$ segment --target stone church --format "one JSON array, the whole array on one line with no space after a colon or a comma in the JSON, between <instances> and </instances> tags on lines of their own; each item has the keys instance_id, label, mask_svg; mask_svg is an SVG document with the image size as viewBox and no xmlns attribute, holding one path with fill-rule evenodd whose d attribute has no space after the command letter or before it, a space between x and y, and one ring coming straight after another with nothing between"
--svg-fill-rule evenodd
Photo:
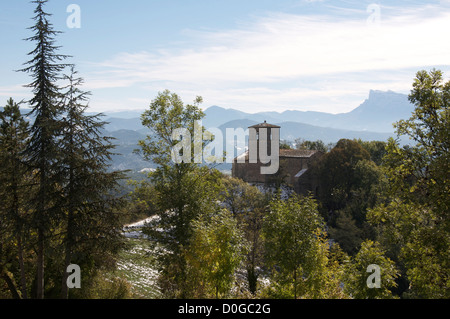
<instances>
[{"instance_id":1,"label":"stone church","mask_svg":"<svg viewBox=\"0 0 450 319\"><path fill-rule=\"evenodd\" d=\"M279 136L280 126L274 125L265 122L248 128L251 132L252 128L255 133L256 144L250 142L252 137L250 133L248 150L244 153L234 159L232 166L232 176L238 178L253 185L270 187L283 184L288 186L294 190L298 194L306 195L311 192L317 195L318 189L318 179L311 169L324 153L319 151L309 150L279 149L279 168L277 174L261 174L261 167L268 166L268 164L263 164L260 158L260 145L267 145L267 155L274 154L271 149L272 145L280 145ZM251 161L251 153L258 157L256 161ZM278 143L273 143L272 138L278 138ZM267 139L263 144L261 138ZM260 134L263 128L265 134ZM279 134L272 134L277 130Z\"/></svg>"}]
</instances>

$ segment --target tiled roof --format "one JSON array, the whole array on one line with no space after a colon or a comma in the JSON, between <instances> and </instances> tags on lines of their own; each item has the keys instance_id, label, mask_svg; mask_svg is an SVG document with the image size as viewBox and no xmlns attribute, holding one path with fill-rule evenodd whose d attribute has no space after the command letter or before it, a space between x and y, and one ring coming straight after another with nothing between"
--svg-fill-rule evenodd
<instances>
[{"instance_id":1,"label":"tiled roof","mask_svg":"<svg viewBox=\"0 0 450 319\"><path fill-rule=\"evenodd\" d=\"M311 150L305 150L285 149L280 149L280 157L285 157L285 158L289 157L304 158L308 158L312 156L318 152L319 151ZM248 161L249 157L249 152L247 151L235 158L236 160L239 159Z\"/></svg>"},{"instance_id":2,"label":"tiled roof","mask_svg":"<svg viewBox=\"0 0 450 319\"><path fill-rule=\"evenodd\" d=\"M308 158L317 153L319 151L311 150L305 150L287 149L280 149L280 157L299 157Z\"/></svg>"},{"instance_id":3,"label":"tiled roof","mask_svg":"<svg viewBox=\"0 0 450 319\"><path fill-rule=\"evenodd\" d=\"M265 121L264 123L259 124L249 127L252 128L281 128L281 127L276 125L270 124Z\"/></svg>"}]
</instances>

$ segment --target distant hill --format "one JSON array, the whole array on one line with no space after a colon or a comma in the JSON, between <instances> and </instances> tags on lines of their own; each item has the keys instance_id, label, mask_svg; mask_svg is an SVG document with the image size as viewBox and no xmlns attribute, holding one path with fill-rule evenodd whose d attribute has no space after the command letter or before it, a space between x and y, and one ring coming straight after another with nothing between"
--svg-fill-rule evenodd
<instances>
[{"instance_id":1,"label":"distant hill","mask_svg":"<svg viewBox=\"0 0 450 319\"><path fill-rule=\"evenodd\" d=\"M131 130L135 131L144 129L145 128L142 124L140 118L126 118L106 117L105 115L104 121L108 122L109 123L105 125L105 129L109 131L126 130Z\"/></svg>"},{"instance_id":2,"label":"distant hill","mask_svg":"<svg viewBox=\"0 0 450 319\"><path fill-rule=\"evenodd\" d=\"M138 144L140 140L144 140L146 136L143 134L137 131L121 129L116 131L110 132L106 131L104 134L112 137L116 139L111 142L116 146L113 152L118 154L112 156L112 164L110 169L115 170L130 170L139 171L145 168L153 168L157 167L154 164L144 160L141 155L134 153L134 150L139 149L139 145Z\"/></svg>"}]
</instances>

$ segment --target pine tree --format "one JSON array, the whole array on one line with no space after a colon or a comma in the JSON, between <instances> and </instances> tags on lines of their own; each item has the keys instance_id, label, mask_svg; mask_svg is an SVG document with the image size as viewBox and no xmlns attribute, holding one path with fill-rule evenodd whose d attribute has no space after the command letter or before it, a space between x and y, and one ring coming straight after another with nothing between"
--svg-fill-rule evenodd
<instances>
[{"instance_id":1,"label":"pine tree","mask_svg":"<svg viewBox=\"0 0 450 319\"><path fill-rule=\"evenodd\" d=\"M57 201L58 192L57 187L60 181L60 175L57 165L61 150L59 146L59 138L61 125L60 116L63 111L60 104L61 94L57 83L60 78L60 72L68 65L61 62L69 56L57 54L59 47L55 46L55 36L60 33L54 30L52 25L48 20L49 14L44 11L44 6L48 0L35 0L36 7L34 19L35 25L29 29L34 32L34 36L25 39L36 43L35 49L27 54L33 58L26 63L26 68L19 70L31 74L33 82L26 86L31 88L34 95L29 102L32 108L31 114L36 118L31 128L30 142L26 152L29 166L38 177L37 194L31 199L34 210L33 223L38 235L37 260L37 291L36 295L38 299L44 299L44 263L45 241L51 229L51 223L59 218L58 208L53 204Z\"/></svg>"},{"instance_id":2,"label":"pine tree","mask_svg":"<svg viewBox=\"0 0 450 319\"><path fill-rule=\"evenodd\" d=\"M106 123L100 120L101 115L85 115L89 92L84 92L79 88L83 83L83 78L76 78L77 73L72 66L70 75L64 78L69 82L63 103L65 108L64 128L60 146L65 150L61 163L64 170L63 195L63 201L59 206L64 208L64 218L63 222L65 251L62 286L62 298L68 298L68 291L66 283L67 277L66 269L75 259L78 265L97 256L101 256L94 261L97 267L104 263L105 256L119 248L121 228L118 217L114 215L113 208L120 204L121 200L114 197L111 192L117 185L118 180L124 178L122 172L109 172L108 169L113 147L109 137L102 136L102 129ZM86 271L86 267L82 268Z\"/></svg>"},{"instance_id":3,"label":"pine tree","mask_svg":"<svg viewBox=\"0 0 450 319\"><path fill-rule=\"evenodd\" d=\"M2 231L0 235L2 239L0 245L4 242L10 246L12 255L8 256L0 256L0 260L5 259L0 264L10 264L13 258L18 260L21 282L21 298L27 298L27 293L24 264L24 257L23 240L27 224L27 218L23 206L26 180L23 153L25 149L28 136L28 124L24 119L19 109L19 105L10 98L4 108L0 113L0 215ZM3 276L12 291L14 296L19 297L18 289L13 284L11 278L5 277L7 272L3 272Z\"/></svg>"}]
</instances>

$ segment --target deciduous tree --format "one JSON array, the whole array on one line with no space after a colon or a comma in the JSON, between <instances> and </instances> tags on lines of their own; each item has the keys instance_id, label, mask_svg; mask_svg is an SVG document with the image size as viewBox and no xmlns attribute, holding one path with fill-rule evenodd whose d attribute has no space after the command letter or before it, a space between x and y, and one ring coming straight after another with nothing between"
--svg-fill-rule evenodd
<instances>
[{"instance_id":1,"label":"deciduous tree","mask_svg":"<svg viewBox=\"0 0 450 319\"><path fill-rule=\"evenodd\" d=\"M317 266L322 264L322 258L327 258L324 247L321 243L322 239L325 235L324 228L324 223L317 209L317 203L311 198L294 196L286 200L279 199L271 202L270 211L265 218L263 225L267 266L272 270L274 284L270 294L283 298L297 298L308 294L312 294L313 290L319 286L316 280L319 276L317 269L325 269Z\"/></svg>"},{"instance_id":2,"label":"deciduous tree","mask_svg":"<svg viewBox=\"0 0 450 319\"><path fill-rule=\"evenodd\" d=\"M380 205L371 211L368 217L380 229L380 239L400 261L405 270L411 289L405 292L412 296L426 298L449 298L450 272L449 266L450 254L450 220L449 216L450 202L450 139L449 109L450 99L450 81L444 83L442 71L434 70L429 72L421 71L417 73L409 99L416 107L410 119L399 121L396 125L398 136L406 135L410 137L412 144L401 147L394 138L389 141L385 158L385 169L389 182L388 192L392 202Z\"/></svg>"},{"instance_id":3,"label":"deciduous tree","mask_svg":"<svg viewBox=\"0 0 450 319\"><path fill-rule=\"evenodd\" d=\"M152 102L148 110L143 113L141 122L153 132L146 140L140 141L143 156L159 165L156 171L149 174L150 181L154 185L155 197L154 201L157 218L146 226L145 232L163 248L164 252L159 257L161 268L161 282L167 295L182 297L186 296L189 292L185 286L186 280L186 261L182 254L184 247L188 247L192 233L191 223L198 215L217 210L219 194L222 189L220 173L205 166L201 167L194 160L194 154L182 154L190 160L179 163L172 161L172 150L179 141L173 135L176 129L184 128L190 133L192 150L196 149L193 142L195 123L203 118L204 114L198 106L202 99L198 97L193 105L185 105L178 95L169 91L160 92ZM205 144L201 143L201 151ZM200 132L203 136L203 127Z\"/></svg>"},{"instance_id":4,"label":"deciduous tree","mask_svg":"<svg viewBox=\"0 0 450 319\"><path fill-rule=\"evenodd\" d=\"M362 243L361 247L357 254L346 264L343 273L343 279L344 289L352 298L359 299L387 299L394 298L391 290L397 286L395 280L399 274L394 262L385 256L385 253L379 243L368 240Z\"/></svg>"},{"instance_id":5,"label":"deciduous tree","mask_svg":"<svg viewBox=\"0 0 450 319\"><path fill-rule=\"evenodd\" d=\"M221 298L230 296L230 291L235 281L235 275L238 268L242 263L248 250L248 244L245 238L243 230L238 226L238 222L228 210L221 209L210 214L202 214L195 219L192 223L192 236L190 240L190 244L184 252L187 259L189 277L188 279L191 283L193 292L198 291L201 293L195 297L209 297Z\"/></svg>"},{"instance_id":6,"label":"deciduous tree","mask_svg":"<svg viewBox=\"0 0 450 319\"><path fill-rule=\"evenodd\" d=\"M263 266L264 246L262 235L262 229L263 221L268 205L270 199L267 195L262 193L258 188L247 183L239 179L228 177L224 177L224 183L225 191L223 197L223 202L227 208L231 211L238 221L238 225L244 230L245 237L249 243L249 250L247 256L246 263L248 287L252 294L256 294L257 290L257 284L260 270Z\"/></svg>"}]
</instances>

